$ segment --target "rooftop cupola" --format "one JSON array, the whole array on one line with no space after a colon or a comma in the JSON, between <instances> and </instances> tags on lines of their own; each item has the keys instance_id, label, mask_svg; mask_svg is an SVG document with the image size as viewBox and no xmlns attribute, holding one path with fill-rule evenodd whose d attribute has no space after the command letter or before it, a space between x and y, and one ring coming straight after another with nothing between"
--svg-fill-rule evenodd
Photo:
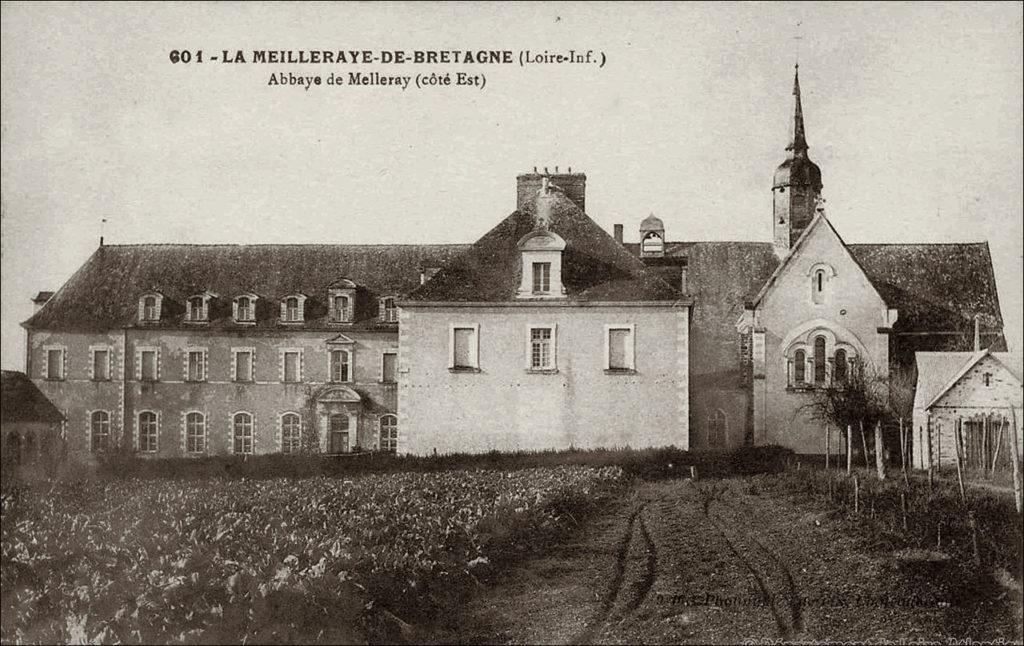
<instances>
[{"instance_id":1,"label":"rooftop cupola","mask_svg":"<svg viewBox=\"0 0 1024 646\"><path fill-rule=\"evenodd\" d=\"M775 171L773 182L773 236L776 252L780 256L785 255L812 219L822 187L821 170L808 158L799 76L799 65L795 70L792 94L794 98L793 119L791 124L790 141L786 147L787 155L785 160Z\"/></svg>"},{"instance_id":2,"label":"rooftop cupola","mask_svg":"<svg viewBox=\"0 0 1024 646\"><path fill-rule=\"evenodd\" d=\"M663 257L665 245L665 228L662 220L658 218L652 213L640 223L641 257Z\"/></svg>"}]
</instances>

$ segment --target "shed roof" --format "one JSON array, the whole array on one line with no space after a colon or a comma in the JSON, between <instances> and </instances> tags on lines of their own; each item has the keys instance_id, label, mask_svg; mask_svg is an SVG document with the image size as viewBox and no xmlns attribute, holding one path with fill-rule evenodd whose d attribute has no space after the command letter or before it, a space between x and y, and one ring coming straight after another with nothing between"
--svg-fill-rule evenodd
<instances>
[{"instance_id":1,"label":"shed roof","mask_svg":"<svg viewBox=\"0 0 1024 646\"><path fill-rule=\"evenodd\" d=\"M65 418L53 404L24 373L17 371L3 370L0 386L0 417L4 423L34 422L39 423L59 423Z\"/></svg>"}]
</instances>

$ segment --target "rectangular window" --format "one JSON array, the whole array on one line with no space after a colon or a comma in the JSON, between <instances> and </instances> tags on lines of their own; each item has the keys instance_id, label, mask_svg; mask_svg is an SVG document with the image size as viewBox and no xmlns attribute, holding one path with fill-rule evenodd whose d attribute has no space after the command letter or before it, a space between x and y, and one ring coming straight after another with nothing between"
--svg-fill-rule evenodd
<instances>
[{"instance_id":1,"label":"rectangular window","mask_svg":"<svg viewBox=\"0 0 1024 646\"><path fill-rule=\"evenodd\" d=\"M253 352L250 350L236 350L234 354L234 381L239 382L250 382L254 380L253 363Z\"/></svg>"},{"instance_id":2,"label":"rectangular window","mask_svg":"<svg viewBox=\"0 0 1024 646\"><path fill-rule=\"evenodd\" d=\"M454 369L478 369L478 353L477 326L458 326L452 328L451 345L450 367Z\"/></svg>"},{"instance_id":3,"label":"rectangular window","mask_svg":"<svg viewBox=\"0 0 1024 646\"><path fill-rule=\"evenodd\" d=\"M530 368L536 370L549 370L554 368L553 329L548 327L538 328L540 327L530 328Z\"/></svg>"},{"instance_id":4,"label":"rectangular window","mask_svg":"<svg viewBox=\"0 0 1024 646\"><path fill-rule=\"evenodd\" d=\"M329 373L330 381L335 382L346 382L350 381L350 371L349 352L342 350L330 350Z\"/></svg>"},{"instance_id":5,"label":"rectangular window","mask_svg":"<svg viewBox=\"0 0 1024 646\"><path fill-rule=\"evenodd\" d=\"M187 373L186 377L187 381L196 382L205 380L205 369L206 363L204 350L193 350L188 352L187 365Z\"/></svg>"},{"instance_id":6,"label":"rectangular window","mask_svg":"<svg viewBox=\"0 0 1024 646\"><path fill-rule=\"evenodd\" d=\"M606 369L613 371L630 371L634 369L634 331L633 326L607 326L607 348Z\"/></svg>"},{"instance_id":7,"label":"rectangular window","mask_svg":"<svg viewBox=\"0 0 1024 646\"><path fill-rule=\"evenodd\" d=\"M64 349L48 349L46 352L46 378L50 380L64 380Z\"/></svg>"},{"instance_id":8,"label":"rectangular window","mask_svg":"<svg viewBox=\"0 0 1024 646\"><path fill-rule=\"evenodd\" d=\"M331 311L331 320L335 322L345 322L349 320L349 299L347 296L337 295L332 298Z\"/></svg>"},{"instance_id":9,"label":"rectangular window","mask_svg":"<svg viewBox=\"0 0 1024 646\"><path fill-rule=\"evenodd\" d=\"M106 381L110 379L110 352L106 349L94 349L92 359L92 378L96 381Z\"/></svg>"},{"instance_id":10,"label":"rectangular window","mask_svg":"<svg viewBox=\"0 0 1024 646\"><path fill-rule=\"evenodd\" d=\"M284 376L283 381L289 383L296 383L300 381L300 352L295 351L283 352L283 368Z\"/></svg>"},{"instance_id":11,"label":"rectangular window","mask_svg":"<svg viewBox=\"0 0 1024 646\"><path fill-rule=\"evenodd\" d=\"M140 353L140 377L142 381L157 381L158 377L158 354L156 350L142 350Z\"/></svg>"},{"instance_id":12,"label":"rectangular window","mask_svg":"<svg viewBox=\"0 0 1024 646\"><path fill-rule=\"evenodd\" d=\"M381 381L385 383L392 383L396 382L397 366L397 353L384 353L382 357L382 376Z\"/></svg>"},{"instance_id":13,"label":"rectangular window","mask_svg":"<svg viewBox=\"0 0 1024 646\"><path fill-rule=\"evenodd\" d=\"M550 273L551 263L547 262L535 262L533 265L533 293L550 293Z\"/></svg>"}]
</instances>

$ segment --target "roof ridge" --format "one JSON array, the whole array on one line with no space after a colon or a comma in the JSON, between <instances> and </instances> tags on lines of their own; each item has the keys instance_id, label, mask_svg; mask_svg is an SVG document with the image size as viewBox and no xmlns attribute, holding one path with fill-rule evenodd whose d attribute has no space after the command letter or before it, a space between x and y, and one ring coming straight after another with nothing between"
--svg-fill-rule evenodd
<instances>
[{"instance_id":1,"label":"roof ridge","mask_svg":"<svg viewBox=\"0 0 1024 646\"><path fill-rule=\"evenodd\" d=\"M161 242L157 243L129 243L105 244L100 248L129 248L152 247L198 247L202 248L219 247L313 247L416 247L443 246L471 246L472 243L351 243L188 243Z\"/></svg>"}]
</instances>

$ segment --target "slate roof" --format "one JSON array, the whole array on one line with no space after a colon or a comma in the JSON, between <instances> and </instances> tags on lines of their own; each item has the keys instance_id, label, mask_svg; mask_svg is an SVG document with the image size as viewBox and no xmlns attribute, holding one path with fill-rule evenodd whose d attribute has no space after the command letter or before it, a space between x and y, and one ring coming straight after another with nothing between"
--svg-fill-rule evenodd
<instances>
[{"instance_id":1,"label":"slate roof","mask_svg":"<svg viewBox=\"0 0 1024 646\"><path fill-rule=\"evenodd\" d=\"M671 301L679 298L678 283L671 285L645 266L637 257L627 251L563 194L557 190L552 192L550 230L560 235L567 242L562 258L562 279L568 299L576 301ZM530 200L511 214L459 256L451 261L426 284L412 292L408 300L436 302L490 302L513 301L521 280L521 261L517 242L534 228L535 201Z\"/></svg>"},{"instance_id":2,"label":"slate roof","mask_svg":"<svg viewBox=\"0 0 1024 646\"><path fill-rule=\"evenodd\" d=\"M376 317L378 296L403 296L420 285L420 267L442 265L469 245L212 245L139 244L101 246L40 311L23 324L30 329L100 330L137 325L139 296L154 290L164 295L160 326L182 327L185 299L207 290L219 296L211 302L210 327L244 328L231 322L231 301L235 296L250 292L257 295L257 328L271 328L286 325L279 322L280 299L295 293L306 294L306 329L327 321L327 286L344 277L358 284L357 315ZM375 327L377 318L367 318L356 326Z\"/></svg>"},{"instance_id":3,"label":"slate roof","mask_svg":"<svg viewBox=\"0 0 1024 646\"><path fill-rule=\"evenodd\" d=\"M0 419L5 423L59 423L65 418L53 404L36 386L25 374L17 371L3 370L0 385Z\"/></svg>"},{"instance_id":4,"label":"slate roof","mask_svg":"<svg viewBox=\"0 0 1024 646\"><path fill-rule=\"evenodd\" d=\"M983 243L895 244L850 244L846 247L888 305L898 310L897 331L959 331L972 326L974 314L982 314L981 325L987 331L1003 329L996 284L988 244ZM690 291L697 299L698 305L709 296L734 298L740 294L734 287L746 284L745 299L753 298L778 266L771 243L755 242L667 242L665 259L645 259L651 264L667 262L669 256L686 259ZM622 245L634 255L639 256L639 244L632 243ZM702 290L706 291L704 299L700 295Z\"/></svg>"},{"instance_id":5,"label":"slate roof","mask_svg":"<svg viewBox=\"0 0 1024 646\"><path fill-rule=\"evenodd\" d=\"M897 331L953 331L972 325L974 314L982 314L981 323L984 329L1003 328L996 285L988 243L977 243L927 244L849 244L848 248L886 302L899 311L899 317L895 327Z\"/></svg>"}]
</instances>

